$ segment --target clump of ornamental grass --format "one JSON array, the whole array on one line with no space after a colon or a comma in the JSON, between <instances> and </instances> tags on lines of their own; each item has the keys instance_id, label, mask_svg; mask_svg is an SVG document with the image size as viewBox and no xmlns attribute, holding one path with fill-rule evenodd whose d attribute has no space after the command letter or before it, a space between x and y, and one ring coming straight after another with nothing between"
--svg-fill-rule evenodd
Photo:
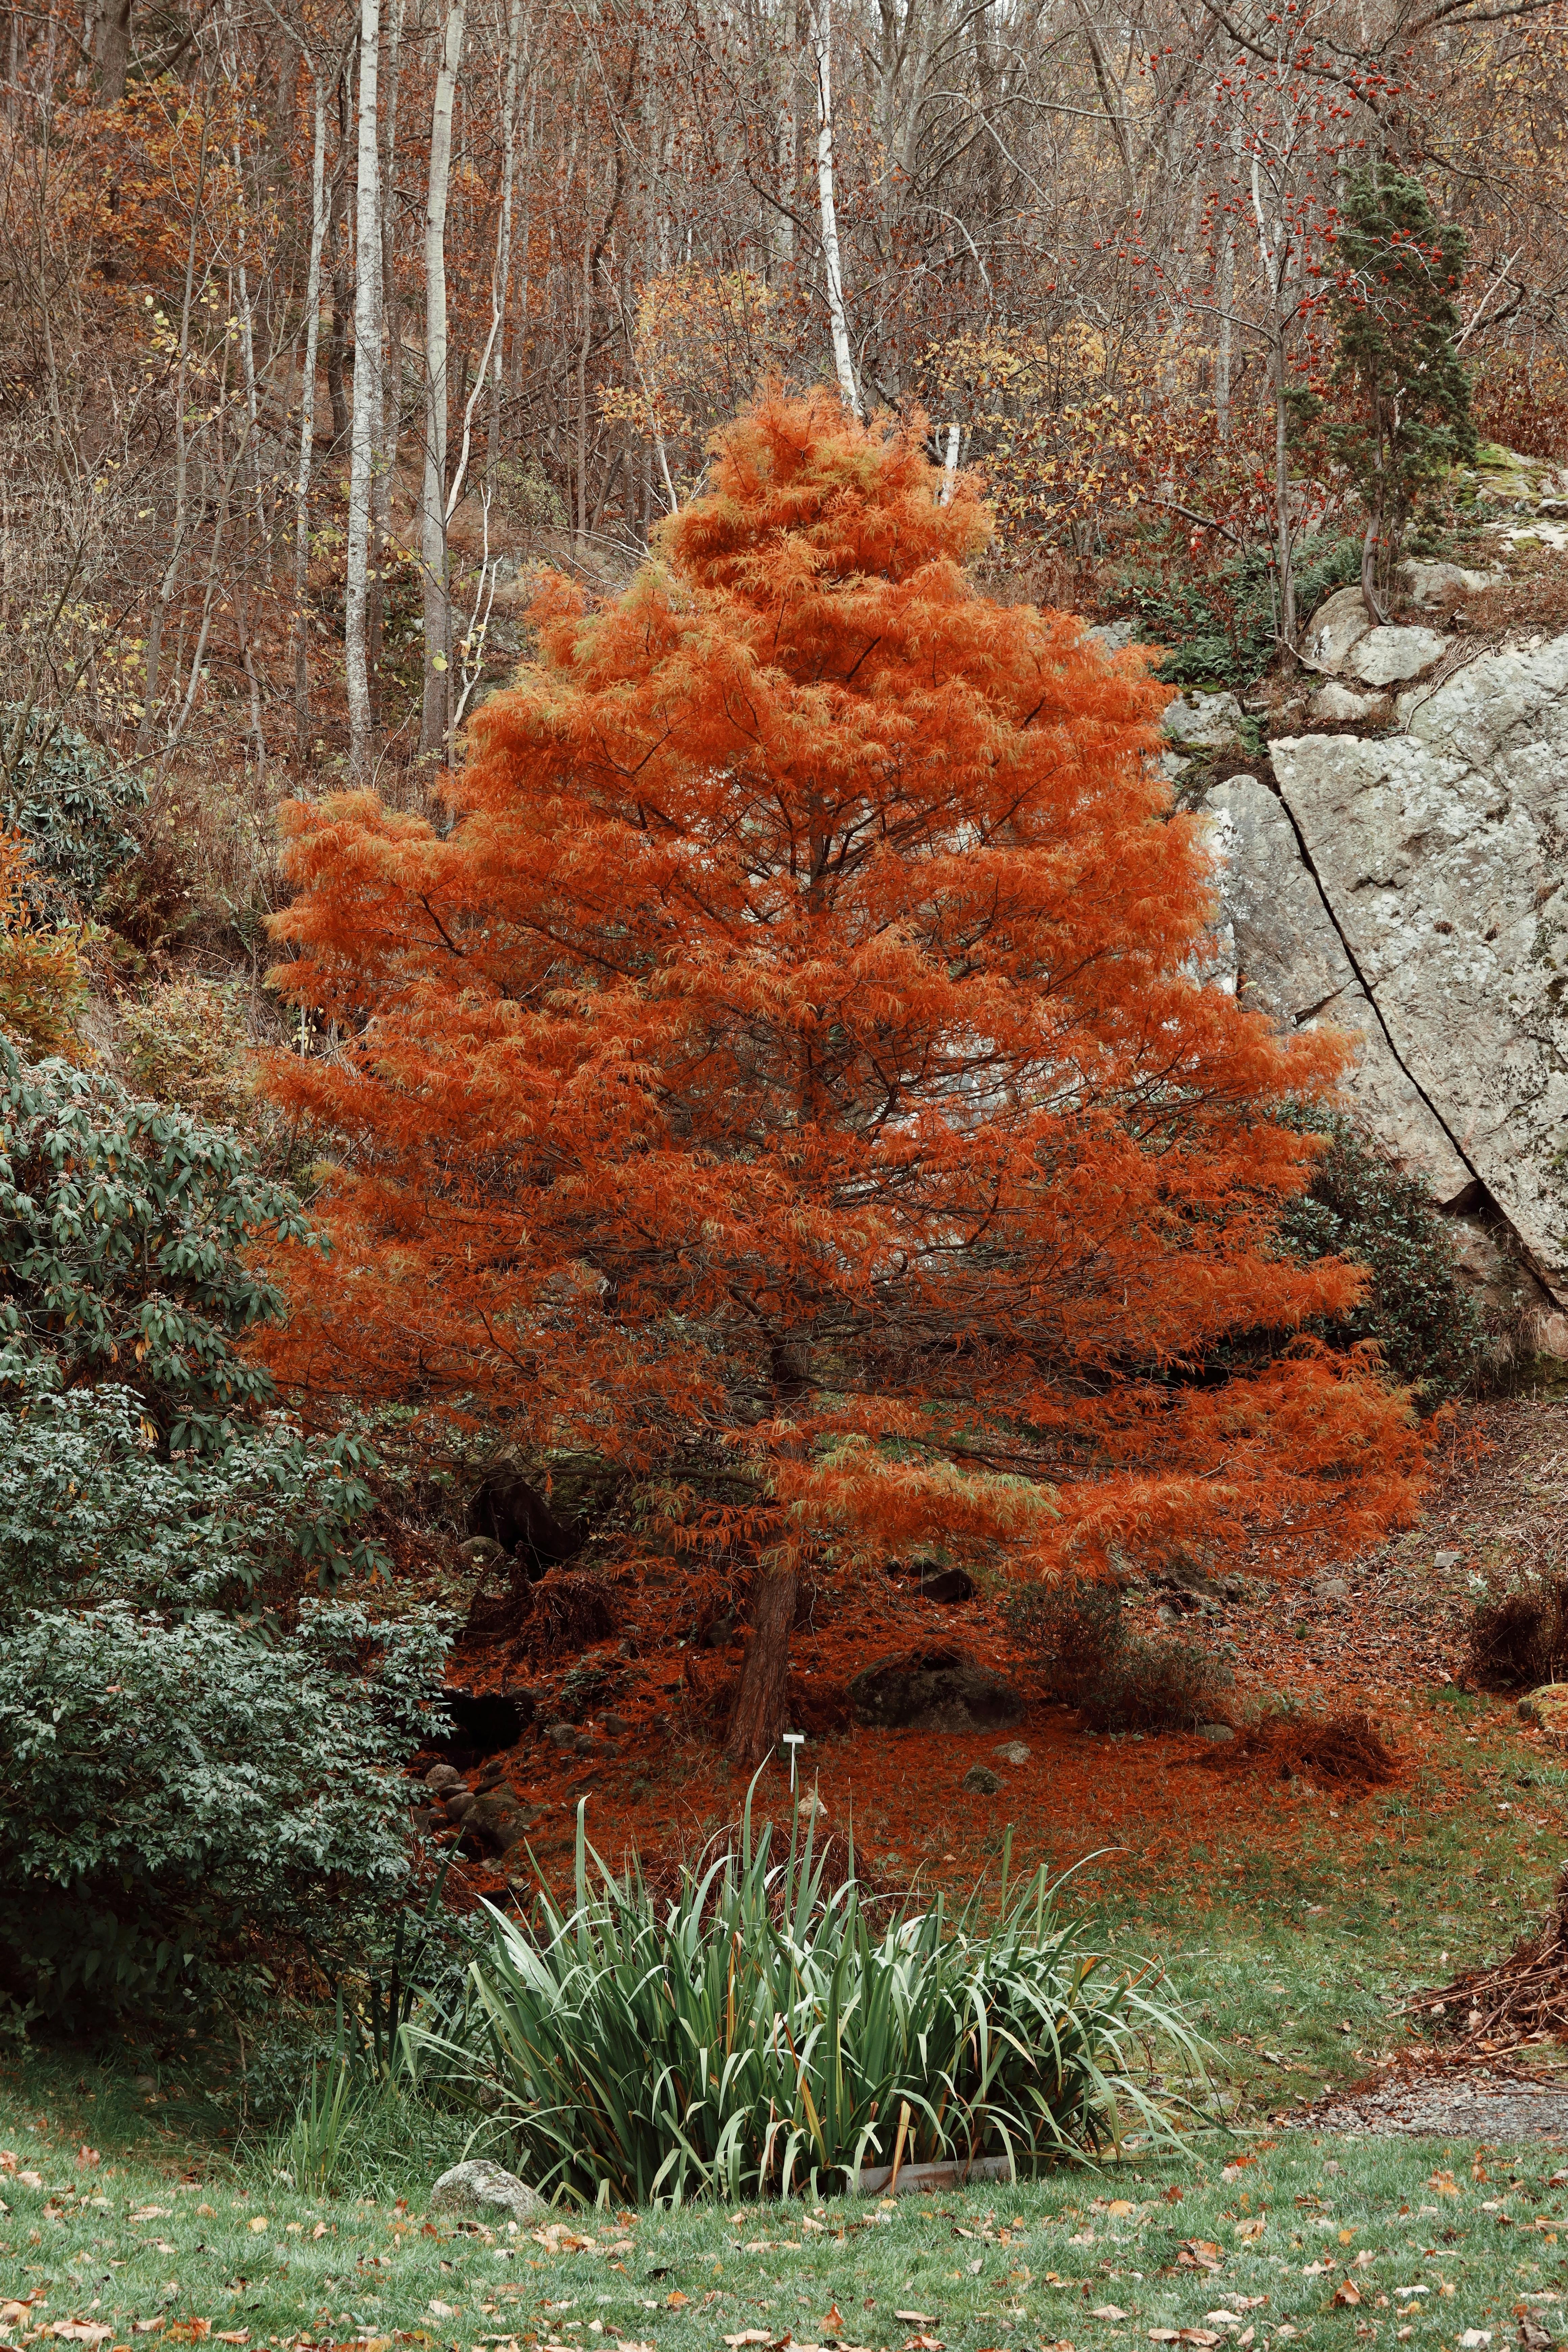
<instances>
[{"instance_id":1,"label":"clump of ornamental grass","mask_svg":"<svg viewBox=\"0 0 1568 2352\"><path fill-rule=\"evenodd\" d=\"M492 1933L443 2030L409 2029L416 2060L477 2095L521 2170L542 2193L574 2200L684 2201L707 2193L731 2200L844 2189L863 2166L1005 2158L1020 2175L1118 2143L1129 2130L1174 2140L1177 2101L1145 2088L1146 2057L1156 2043L1163 2068L1202 2082L1202 2056L1157 1969L1112 1959L1085 1921L1062 1916L1044 1868L1010 1894L1005 1882L987 1926L979 1891L951 1915L942 1896L878 1903L850 1876L829 1885L809 1835L776 1860L768 1826L753 1830L749 1796L736 1842L681 1878L674 1896L656 1895L637 1867L617 1878L588 1846L579 1808L574 1900L565 1906L543 1885L529 1918L492 1912Z\"/></svg>"}]
</instances>

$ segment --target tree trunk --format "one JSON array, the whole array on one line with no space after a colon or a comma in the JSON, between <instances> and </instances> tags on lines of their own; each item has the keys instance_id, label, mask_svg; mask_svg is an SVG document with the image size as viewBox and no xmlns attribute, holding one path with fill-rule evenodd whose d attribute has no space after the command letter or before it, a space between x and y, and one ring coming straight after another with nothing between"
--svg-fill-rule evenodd
<instances>
[{"instance_id":1,"label":"tree trunk","mask_svg":"<svg viewBox=\"0 0 1568 2352\"><path fill-rule=\"evenodd\" d=\"M296 499L294 692L297 774L304 775L310 757L309 640L308 583L310 546L309 526L320 324L321 264L326 225L325 204L326 92L319 73L312 71L313 121L311 185L311 219L306 299L306 336L303 360Z\"/></svg>"},{"instance_id":2,"label":"tree trunk","mask_svg":"<svg viewBox=\"0 0 1568 2352\"><path fill-rule=\"evenodd\" d=\"M98 100L104 106L118 104L125 98L132 46L132 0L107 0L97 24L95 38L99 68Z\"/></svg>"},{"instance_id":3,"label":"tree trunk","mask_svg":"<svg viewBox=\"0 0 1568 2352\"><path fill-rule=\"evenodd\" d=\"M794 1566L759 1570L751 1598L751 1622L739 1684L725 1738L726 1756L743 1769L752 1769L763 1761L777 1745L784 1725L784 1704L789 1664L789 1643L798 1591L798 1570Z\"/></svg>"},{"instance_id":4,"label":"tree trunk","mask_svg":"<svg viewBox=\"0 0 1568 2352\"><path fill-rule=\"evenodd\" d=\"M371 771L373 722L366 625L374 478L378 449L381 299L381 236L377 92L380 33L379 0L361 0L354 360L347 530L347 579L345 606L345 666L351 731L351 772L356 782L367 782Z\"/></svg>"},{"instance_id":5,"label":"tree trunk","mask_svg":"<svg viewBox=\"0 0 1568 2352\"><path fill-rule=\"evenodd\" d=\"M813 0L810 16L811 38L818 97L817 181L826 286L836 370L843 399L858 418L862 413L847 321L834 185L834 133L831 83L831 0Z\"/></svg>"},{"instance_id":6,"label":"tree trunk","mask_svg":"<svg viewBox=\"0 0 1568 2352\"><path fill-rule=\"evenodd\" d=\"M442 60L437 75L430 137L425 243L426 301L424 463L421 520L424 623L423 693L420 751L426 757L442 755L447 746L450 688L451 619L447 544L447 489L448 427L448 345L445 237L450 176L453 110L464 33L464 0L454 0L447 16Z\"/></svg>"}]
</instances>

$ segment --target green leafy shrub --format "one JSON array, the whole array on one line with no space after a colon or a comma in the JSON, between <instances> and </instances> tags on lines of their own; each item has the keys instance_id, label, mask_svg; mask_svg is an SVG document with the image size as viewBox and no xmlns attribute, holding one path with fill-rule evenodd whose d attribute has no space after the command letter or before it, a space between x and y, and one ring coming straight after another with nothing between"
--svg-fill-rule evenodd
<instances>
[{"instance_id":1,"label":"green leafy shrub","mask_svg":"<svg viewBox=\"0 0 1568 2352\"><path fill-rule=\"evenodd\" d=\"M161 1459L139 1398L128 1389L109 1385L65 1392L35 1391L18 1404L0 1407L0 1554L5 1609L65 1601L79 1608L120 1601L184 1610L212 1605L247 1610L263 1586L312 1571L323 1586L382 1569L381 1554L354 1533L373 1500L363 1474L375 1461L369 1444L350 1433L307 1438L281 1413L234 1427L220 1460L186 1454Z\"/></svg>"},{"instance_id":2,"label":"green leafy shrub","mask_svg":"<svg viewBox=\"0 0 1568 2352\"><path fill-rule=\"evenodd\" d=\"M1366 1266L1370 1279L1363 1304L1321 1330L1332 1345L1375 1342L1391 1379L1412 1389L1421 1408L1429 1410L1473 1384L1485 1350L1485 1335L1479 1311L1458 1269L1447 1223L1419 1179L1405 1173L1341 1116L1301 1105L1286 1120L1326 1138L1307 1189L1286 1205L1279 1220L1283 1245L1305 1260L1340 1255Z\"/></svg>"},{"instance_id":3,"label":"green leafy shrub","mask_svg":"<svg viewBox=\"0 0 1568 2352\"><path fill-rule=\"evenodd\" d=\"M1224 1714L1224 1695L1233 1680L1226 1669L1194 1643L1143 1638L1127 1625L1121 1591L1112 1584L1087 1580L1066 1580L1055 1585L1026 1587L1012 1594L1007 1612L1015 1635L1031 1650L1051 1696L1080 1708L1086 1726L1101 1730L1185 1728Z\"/></svg>"},{"instance_id":4,"label":"green leafy shrub","mask_svg":"<svg viewBox=\"0 0 1568 2352\"><path fill-rule=\"evenodd\" d=\"M272 1642L212 1609L174 1622L121 1601L85 1612L30 1609L15 1614L0 1639L0 1986L17 2004L68 2021L130 2010L158 2011L266 1990L279 1961L351 1956L378 1911L405 1897L411 1868L400 1765L428 1733L446 1634L428 1612L381 1625L352 1604L320 1601L302 1608L295 1633Z\"/></svg>"},{"instance_id":5,"label":"green leafy shrub","mask_svg":"<svg viewBox=\"0 0 1568 2352\"><path fill-rule=\"evenodd\" d=\"M53 922L75 919L93 904L110 876L134 856L138 843L123 825L127 814L146 805L146 788L134 774L117 770L79 733L48 712L35 710L27 717L9 778L0 788L0 826L21 835L29 845L37 878L37 912ZM13 705L0 711L0 742L8 751L23 713Z\"/></svg>"},{"instance_id":6,"label":"green leafy shrub","mask_svg":"<svg viewBox=\"0 0 1568 2352\"><path fill-rule=\"evenodd\" d=\"M249 1255L258 1239L309 1244L316 1240L295 1193L259 1173L250 1154L233 1136L179 1111L133 1097L113 1079L53 1060L29 1066L0 1038L0 1391L114 1380L132 1384L169 1444L220 1451L236 1416L267 1405L273 1387L264 1369L238 1355L233 1343L247 1330L283 1319L282 1295L255 1271Z\"/></svg>"},{"instance_id":7,"label":"green leafy shrub","mask_svg":"<svg viewBox=\"0 0 1568 2352\"><path fill-rule=\"evenodd\" d=\"M1109 1960L1086 1924L1058 1917L1042 1869L983 1927L978 1895L951 1919L942 1901L900 1904L874 1921L853 1879L828 1888L810 1847L773 1864L766 1828L753 1839L748 1802L738 1844L661 1900L636 1875L617 1880L587 1850L579 1812L574 1904L563 1909L545 1889L530 1921L494 1913L491 1942L470 1969L468 2006L444 2032L411 2030L411 2042L439 2067L466 2072L537 2187L574 2198L682 2201L702 2192L734 2198L841 2187L858 2167L952 2156L1011 2155L1018 2169L1115 2139L1128 2116L1156 2132L1169 2125L1136 2077L1139 2042L1161 2035L1198 2072L1196 2052L1174 2010L1160 2005L1147 1979Z\"/></svg>"},{"instance_id":8,"label":"green leafy shrub","mask_svg":"<svg viewBox=\"0 0 1568 2352\"><path fill-rule=\"evenodd\" d=\"M1193 573L1184 545L1166 563L1151 559L1124 567L1110 593L1112 611L1137 619L1141 638L1170 648L1156 675L1176 685L1221 681L1243 687L1259 677L1278 648L1277 603L1267 550L1242 550L1205 575ZM1329 593L1360 577L1361 548L1358 540L1317 538L1303 541L1296 553L1298 609L1309 614Z\"/></svg>"}]
</instances>

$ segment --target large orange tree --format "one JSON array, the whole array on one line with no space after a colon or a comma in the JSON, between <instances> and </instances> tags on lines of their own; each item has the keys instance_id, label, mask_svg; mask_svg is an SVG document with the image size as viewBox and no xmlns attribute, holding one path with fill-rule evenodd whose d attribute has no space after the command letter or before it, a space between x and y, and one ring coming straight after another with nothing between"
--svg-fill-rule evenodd
<instances>
[{"instance_id":1,"label":"large orange tree","mask_svg":"<svg viewBox=\"0 0 1568 2352\"><path fill-rule=\"evenodd\" d=\"M751 1630L730 1745L751 1759L777 1737L797 1580L805 1566L872 1567L921 1546L1047 1576L1268 1524L1364 1535L1407 1507L1420 1459L1412 1417L1368 1362L1286 1342L1262 1368L1216 1374L1229 1333L1292 1330L1356 1297L1354 1268L1287 1260L1273 1228L1316 1143L1275 1117L1287 1099L1331 1087L1336 1050L1321 1037L1280 1038L1204 975L1210 879L1194 823L1173 814L1151 759L1162 696L1131 656L1110 660L1073 617L990 602L965 576L988 516L962 480L948 504L914 434L848 421L830 398L772 395L719 437L709 493L672 519L631 588L597 611L557 577L536 604L539 656L476 720L473 755L433 823L355 793L290 811L288 994L338 1025L338 1055L288 1064L283 1092L341 1139L329 1213L340 1246L310 1266L280 1370L298 1381L490 1411L540 1449L567 1444L664 1475L692 1501L683 1535L746 1570Z\"/></svg>"}]
</instances>

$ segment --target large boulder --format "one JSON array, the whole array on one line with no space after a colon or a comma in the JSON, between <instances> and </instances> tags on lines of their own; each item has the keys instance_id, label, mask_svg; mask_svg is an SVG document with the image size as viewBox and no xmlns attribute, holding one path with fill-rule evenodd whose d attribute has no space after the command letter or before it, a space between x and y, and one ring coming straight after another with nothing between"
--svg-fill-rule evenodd
<instances>
[{"instance_id":1,"label":"large boulder","mask_svg":"<svg viewBox=\"0 0 1568 2352\"><path fill-rule=\"evenodd\" d=\"M1451 1211L1482 1211L1540 1280L1546 1327L1568 1304L1568 636L1496 648L1400 697L1396 734L1300 734L1270 742L1273 785L1248 774L1222 780L1205 794L1220 887L1220 979L1288 1030L1327 1024L1356 1039L1350 1091L1371 1128ZM1345 657L1383 632L1354 628L1347 590L1315 616L1306 641Z\"/></svg>"},{"instance_id":2,"label":"large boulder","mask_svg":"<svg viewBox=\"0 0 1568 2352\"><path fill-rule=\"evenodd\" d=\"M1024 1714L1024 1702L1016 1689L960 1649L931 1648L875 1661L850 1680L848 1690L858 1721L878 1727L954 1731L1010 1727Z\"/></svg>"},{"instance_id":3,"label":"large boulder","mask_svg":"<svg viewBox=\"0 0 1568 2352\"><path fill-rule=\"evenodd\" d=\"M1350 651L1344 667L1364 684L1378 689L1417 677L1438 661L1451 642L1438 632L1423 626L1378 626L1363 635Z\"/></svg>"},{"instance_id":4,"label":"large boulder","mask_svg":"<svg viewBox=\"0 0 1568 2352\"><path fill-rule=\"evenodd\" d=\"M491 2224L534 2220L548 2210L543 2200L524 2182L490 2159L478 2158L462 2162L440 2176L432 2189L429 2200L430 2210L452 2213Z\"/></svg>"},{"instance_id":5,"label":"large boulder","mask_svg":"<svg viewBox=\"0 0 1568 2352\"><path fill-rule=\"evenodd\" d=\"M1568 814L1568 637L1482 655L1410 709L1405 735L1370 740L1347 736L1283 739L1270 747L1281 799L1382 1035L1468 1172L1434 1186L1447 1202L1478 1186L1500 1210L1560 1307L1568 1307L1568 1174L1561 1159L1568 1113L1568 874L1562 851Z\"/></svg>"}]
</instances>

